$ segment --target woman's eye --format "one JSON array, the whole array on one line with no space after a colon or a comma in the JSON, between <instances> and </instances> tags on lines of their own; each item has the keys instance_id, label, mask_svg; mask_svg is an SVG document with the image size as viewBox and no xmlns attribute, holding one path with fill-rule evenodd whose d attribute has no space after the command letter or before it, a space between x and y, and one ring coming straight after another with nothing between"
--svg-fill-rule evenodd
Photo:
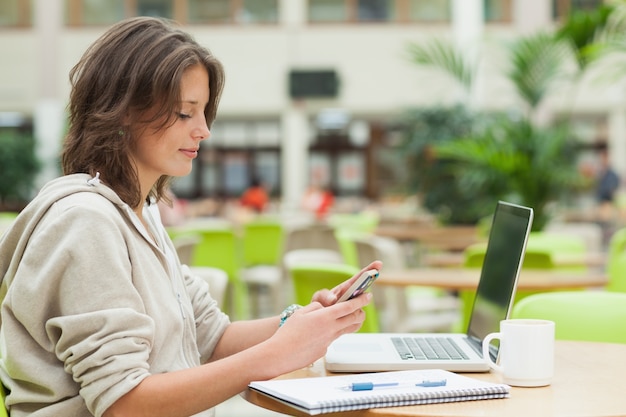
<instances>
[{"instance_id":1,"label":"woman's eye","mask_svg":"<svg viewBox=\"0 0 626 417\"><path fill-rule=\"evenodd\" d=\"M187 119L191 118L191 115L180 112L179 111L178 116L181 119Z\"/></svg>"}]
</instances>

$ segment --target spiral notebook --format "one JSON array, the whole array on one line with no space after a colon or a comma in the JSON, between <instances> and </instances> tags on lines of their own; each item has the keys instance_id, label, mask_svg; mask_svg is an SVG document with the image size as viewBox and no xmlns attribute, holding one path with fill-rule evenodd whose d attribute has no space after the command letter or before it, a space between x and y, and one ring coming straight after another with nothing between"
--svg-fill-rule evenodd
<instances>
[{"instance_id":1,"label":"spiral notebook","mask_svg":"<svg viewBox=\"0 0 626 417\"><path fill-rule=\"evenodd\" d=\"M250 382L249 387L254 390L311 415L336 412L385 407L508 398L510 389L508 385L487 382L439 369L384 372L294 379L288 379ZM370 390L352 391L353 383L370 383L376 387ZM420 386L434 381L446 381L444 386Z\"/></svg>"}]
</instances>

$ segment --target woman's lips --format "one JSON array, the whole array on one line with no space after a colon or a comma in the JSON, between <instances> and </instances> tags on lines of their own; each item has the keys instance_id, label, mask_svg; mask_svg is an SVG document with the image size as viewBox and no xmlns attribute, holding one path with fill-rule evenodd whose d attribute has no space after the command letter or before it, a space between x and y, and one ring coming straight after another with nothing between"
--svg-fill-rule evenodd
<instances>
[{"instance_id":1,"label":"woman's lips","mask_svg":"<svg viewBox=\"0 0 626 417\"><path fill-rule=\"evenodd\" d=\"M180 151L187 156L192 159L197 157L198 155L198 150L196 149L181 149Z\"/></svg>"}]
</instances>

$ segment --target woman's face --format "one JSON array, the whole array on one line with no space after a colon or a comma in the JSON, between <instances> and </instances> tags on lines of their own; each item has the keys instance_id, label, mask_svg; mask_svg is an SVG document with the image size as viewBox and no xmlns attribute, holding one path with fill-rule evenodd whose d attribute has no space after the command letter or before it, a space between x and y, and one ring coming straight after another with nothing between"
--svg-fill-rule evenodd
<instances>
[{"instance_id":1,"label":"woman's face","mask_svg":"<svg viewBox=\"0 0 626 417\"><path fill-rule=\"evenodd\" d=\"M202 65L196 65L186 70L181 81L181 102L173 124L168 125L165 129L157 130L150 126L137 133L136 143L131 152L131 157L136 165L143 196L147 194L157 180L163 175L172 176L184 176L191 172L193 159L197 157L201 141L208 138L210 134L206 121L204 111L209 99L209 88L208 73Z\"/></svg>"}]
</instances>

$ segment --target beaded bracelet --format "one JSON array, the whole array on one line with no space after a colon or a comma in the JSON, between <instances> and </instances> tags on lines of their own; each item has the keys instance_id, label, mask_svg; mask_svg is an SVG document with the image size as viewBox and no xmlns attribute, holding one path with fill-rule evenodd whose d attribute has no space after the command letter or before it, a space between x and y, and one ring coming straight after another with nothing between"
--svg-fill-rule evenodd
<instances>
[{"instance_id":1,"label":"beaded bracelet","mask_svg":"<svg viewBox=\"0 0 626 417\"><path fill-rule=\"evenodd\" d=\"M297 310L301 308L302 308L302 306L297 304L293 304L284 309L280 316L280 322L279 327L283 326L286 320Z\"/></svg>"}]
</instances>

